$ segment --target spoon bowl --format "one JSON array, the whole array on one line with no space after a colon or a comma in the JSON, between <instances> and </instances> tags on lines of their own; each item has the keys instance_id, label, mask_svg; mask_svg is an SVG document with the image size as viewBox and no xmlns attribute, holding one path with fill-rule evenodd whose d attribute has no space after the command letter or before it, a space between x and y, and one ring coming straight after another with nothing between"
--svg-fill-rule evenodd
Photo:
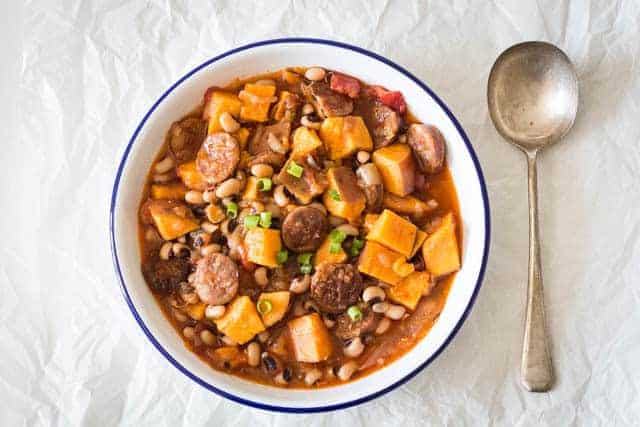
<instances>
[{"instance_id":1,"label":"spoon bowl","mask_svg":"<svg viewBox=\"0 0 640 427\"><path fill-rule=\"evenodd\" d=\"M555 142L562 138L571 128L575 120L578 104L578 82L572 63L563 51L551 44L543 42L526 42L512 46L499 56L491 70L488 85L488 101L491 117L498 131L504 138L525 150L534 150Z\"/></svg>"}]
</instances>

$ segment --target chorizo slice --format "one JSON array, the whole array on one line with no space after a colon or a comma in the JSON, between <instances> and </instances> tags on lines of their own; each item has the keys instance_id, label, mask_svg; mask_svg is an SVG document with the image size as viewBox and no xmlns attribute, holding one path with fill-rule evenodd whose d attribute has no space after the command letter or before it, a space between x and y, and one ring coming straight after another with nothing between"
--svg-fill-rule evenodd
<instances>
[{"instance_id":1,"label":"chorizo slice","mask_svg":"<svg viewBox=\"0 0 640 427\"><path fill-rule=\"evenodd\" d=\"M311 297L322 311L333 313L339 313L344 311L351 305L356 303L363 289L363 284L362 277L354 266L350 264L332 263L321 263L312 277L310 292Z\"/></svg>"},{"instance_id":2,"label":"chorizo slice","mask_svg":"<svg viewBox=\"0 0 640 427\"><path fill-rule=\"evenodd\" d=\"M363 314L362 319L355 321L353 320L345 313L338 315L336 322L336 328L334 332L337 337L346 341L360 336L365 334L374 332L378 324L378 320L374 312L364 304L361 308Z\"/></svg>"},{"instance_id":3,"label":"chorizo slice","mask_svg":"<svg viewBox=\"0 0 640 427\"><path fill-rule=\"evenodd\" d=\"M199 118L189 117L174 123L173 123L168 133L169 145L169 149L179 164L193 160L201 146L207 134L207 122Z\"/></svg>"},{"instance_id":4,"label":"chorizo slice","mask_svg":"<svg viewBox=\"0 0 640 427\"><path fill-rule=\"evenodd\" d=\"M357 79L350 76L339 73L332 73L330 80L330 89L348 96L351 98L357 98L360 92L360 83Z\"/></svg>"},{"instance_id":5,"label":"chorizo slice","mask_svg":"<svg viewBox=\"0 0 640 427\"><path fill-rule=\"evenodd\" d=\"M173 292L181 283L186 281L190 272L190 264L188 260L184 258L172 258L165 260L158 258L145 264L143 268L143 274L148 284L154 292L163 295L167 295Z\"/></svg>"},{"instance_id":6,"label":"chorizo slice","mask_svg":"<svg viewBox=\"0 0 640 427\"><path fill-rule=\"evenodd\" d=\"M435 126L422 124L411 124L407 132L407 142L412 149L421 170L428 174L434 174L440 172L444 167L446 151L446 147L443 136Z\"/></svg>"},{"instance_id":7,"label":"chorizo slice","mask_svg":"<svg viewBox=\"0 0 640 427\"><path fill-rule=\"evenodd\" d=\"M216 184L223 181L232 175L240 159L240 149L237 140L232 136L223 132L210 134L205 140L197 154L196 159L196 169L204 176L208 183L212 184Z\"/></svg>"},{"instance_id":8,"label":"chorizo slice","mask_svg":"<svg viewBox=\"0 0 640 427\"><path fill-rule=\"evenodd\" d=\"M196 266L194 285L199 298L204 302L211 305L218 305L225 304L233 299L238 292L239 282L239 271L237 266L233 260L227 256L219 253L213 253L199 260Z\"/></svg>"},{"instance_id":9,"label":"chorizo slice","mask_svg":"<svg viewBox=\"0 0 640 427\"><path fill-rule=\"evenodd\" d=\"M288 248L295 252L305 252L314 251L318 249L322 243L327 233L328 221L326 217L320 210L309 207L297 207L287 215L282 225L282 235L284 243Z\"/></svg>"}]
</instances>

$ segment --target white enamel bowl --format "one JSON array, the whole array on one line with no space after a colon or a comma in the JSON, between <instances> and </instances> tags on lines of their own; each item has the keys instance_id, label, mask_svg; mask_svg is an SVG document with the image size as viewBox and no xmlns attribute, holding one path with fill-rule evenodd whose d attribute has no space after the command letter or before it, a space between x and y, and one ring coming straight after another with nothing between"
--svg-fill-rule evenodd
<instances>
[{"instance_id":1,"label":"white enamel bowl","mask_svg":"<svg viewBox=\"0 0 640 427\"><path fill-rule=\"evenodd\" d=\"M111 207L110 231L114 264L124 297L134 317L150 341L170 363L198 384L229 399L258 408L290 412L314 412L344 408L367 401L383 394L406 382L438 356L458 331L468 314L480 287L488 255L490 229L488 200L484 181L477 158L468 139L459 123L445 105L427 86L401 67L384 58L360 48L331 41L312 39L281 39L261 42L235 49L208 61L191 71L168 89L155 103L143 118L125 149L114 183ZM206 88L213 85L223 86L236 77L249 76L292 66L307 66L318 65L350 74L363 80L402 92L412 113L422 121L436 125L447 140L448 162L457 189L463 221L462 269L458 272L441 315L429 334L410 351L393 363L359 380L335 387L313 390L289 390L259 385L212 369L185 348L180 338L163 315L141 275L137 231L137 210L146 173L170 124L191 110L199 103Z\"/></svg>"}]
</instances>

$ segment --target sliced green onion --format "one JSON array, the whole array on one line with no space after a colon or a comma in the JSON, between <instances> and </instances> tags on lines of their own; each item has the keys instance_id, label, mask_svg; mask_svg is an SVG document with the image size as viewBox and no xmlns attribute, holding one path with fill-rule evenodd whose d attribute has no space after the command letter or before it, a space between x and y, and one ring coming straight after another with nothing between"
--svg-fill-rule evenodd
<instances>
[{"instance_id":1,"label":"sliced green onion","mask_svg":"<svg viewBox=\"0 0 640 427\"><path fill-rule=\"evenodd\" d=\"M256 228L258 225L260 221L260 216L258 215L248 215L244 217L244 226L249 229L252 228Z\"/></svg>"},{"instance_id":2,"label":"sliced green onion","mask_svg":"<svg viewBox=\"0 0 640 427\"><path fill-rule=\"evenodd\" d=\"M330 244L329 252L333 254L339 253L341 251L342 247L341 243L339 242L332 241Z\"/></svg>"},{"instance_id":3,"label":"sliced green onion","mask_svg":"<svg viewBox=\"0 0 640 427\"><path fill-rule=\"evenodd\" d=\"M284 250L282 250L278 252L276 256L276 260L278 264L282 264L286 262L288 259L288 251Z\"/></svg>"},{"instance_id":4,"label":"sliced green onion","mask_svg":"<svg viewBox=\"0 0 640 427\"><path fill-rule=\"evenodd\" d=\"M313 267L310 264L300 265L300 272L303 274L310 274L312 271Z\"/></svg>"},{"instance_id":5,"label":"sliced green onion","mask_svg":"<svg viewBox=\"0 0 640 427\"><path fill-rule=\"evenodd\" d=\"M341 201L341 198L337 190L333 189L329 191L329 195L332 200L337 201Z\"/></svg>"},{"instance_id":6,"label":"sliced green onion","mask_svg":"<svg viewBox=\"0 0 640 427\"><path fill-rule=\"evenodd\" d=\"M233 202L231 202L227 204L227 208L226 213L228 217L232 218L232 219L237 217L238 213L238 207L237 203Z\"/></svg>"},{"instance_id":7,"label":"sliced green onion","mask_svg":"<svg viewBox=\"0 0 640 427\"><path fill-rule=\"evenodd\" d=\"M356 238L354 238L352 242L350 252L352 256L357 256L360 252L364 246L364 240Z\"/></svg>"},{"instance_id":8,"label":"sliced green onion","mask_svg":"<svg viewBox=\"0 0 640 427\"><path fill-rule=\"evenodd\" d=\"M345 232L341 230L337 229L333 229L329 235L329 238L331 242L340 243L342 243L346 238L347 237Z\"/></svg>"},{"instance_id":9,"label":"sliced green onion","mask_svg":"<svg viewBox=\"0 0 640 427\"><path fill-rule=\"evenodd\" d=\"M350 317L352 321L359 321L361 320L363 316L362 312L358 306L353 305L348 308L347 313L349 317Z\"/></svg>"},{"instance_id":10,"label":"sliced green onion","mask_svg":"<svg viewBox=\"0 0 640 427\"><path fill-rule=\"evenodd\" d=\"M292 160L289 165L287 169L287 173L299 179L302 175L304 170L302 166L298 165L295 161Z\"/></svg>"},{"instance_id":11,"label":"sliced green onion","mask_svg":"<svg viewBox=\"0 0 640 427\"><path fill-rule=\"evenodd\" d=\"M261 212L259 216L259 225L263 228L269 228L271 225L272 217L272 213L267 211L263 212Z\"/></svg>"},{"instance_id":12,"label":"sliced green onion","mask_svg":"<svg viewBox=\"0 0 640 427\"><path fill-rule=\"evenodd\" d=\"M258 301L256 306L257 310L260 314L267 314L272 311L273 307L273 305L271 301L267 299L262 299Z\"/></svg>"},{"instance_id":13,"label":"sliced green onion","mask_svg":"<svg viewBox=\"0 0 640 427\"><path fill-rule=\"evenodd\" d=\"M297 260L300 265L308 265L311 263L311 259L313 255L313 253L309 252L307 253L303 253L298 255Z\"/></svg>"},{"instance_id":14,"label":"sliced green onion","mask_svg":"<svg viewBox=\"0 0 640 427\"><path fill-rule=\"evenodd\" d=\"M272 186L272 182L271 178L265 177L263 178L259 178L257 181L257 186L260 192L261 191L267 191L271 190Z\"/></svg>"}]
</instances>

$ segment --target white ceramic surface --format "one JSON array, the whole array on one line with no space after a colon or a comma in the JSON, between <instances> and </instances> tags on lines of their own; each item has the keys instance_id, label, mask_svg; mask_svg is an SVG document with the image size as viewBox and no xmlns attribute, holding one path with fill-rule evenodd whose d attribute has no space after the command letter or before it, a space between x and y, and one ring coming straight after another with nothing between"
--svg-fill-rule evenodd
<instances>
[{"instance_id":1,"label":"white ceramic surface","mask_svg":"<svg viewBox=\"0 0 640 427\"><path fill-rule=\"evenodd\" d=\"M437 356L455 334L468 314L481 282L488 252L489 236L489 210L483 178L471 147L461 128L443 104L410 74L385 59L360 49L332 42L304 39L290 39L259 43L234 50L211 60L191 72L168 90L149 111L134 134L123 156L114 187L111 217L111 226L114 261L122 282L124 296L138 322L152 342L174 366L205 387L236 401L261 408L297 412L330 410L363 402L390 390L412 377ZM244 77L292 66L306 66L319 65L353 75L369 83L379 84L403 93L412 113L422 121L436 125L447 139L448 163L457 188L463 222L462 269L458 272L441 316L428 335L409 352L393 363L359 380L335 387L313 390L289 390L258 385L211 369L185 348L180 338L162 314L141 275L137 235L137 209L146 172L161 143L170 123L188 112L199 103L206 88L213 85L224 85L235 77Z\"/></svg>"}]
</instances>

